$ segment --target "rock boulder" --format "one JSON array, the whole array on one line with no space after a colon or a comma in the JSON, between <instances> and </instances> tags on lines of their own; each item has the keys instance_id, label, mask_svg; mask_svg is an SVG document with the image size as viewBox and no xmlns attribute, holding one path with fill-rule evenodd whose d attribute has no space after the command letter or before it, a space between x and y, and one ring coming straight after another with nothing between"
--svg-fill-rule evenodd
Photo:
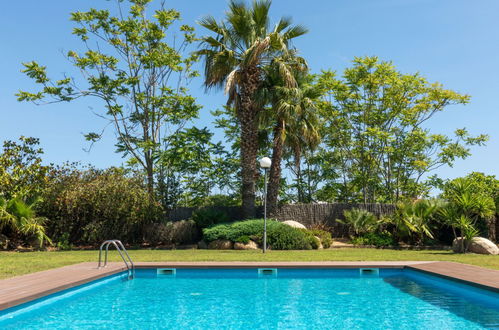
<instances>
[{"instance_id":1,"label":"rock boulder","mask_svg":"<svg viewBox=\"0 0 499 330\"><path fill-rule=\"evenodd\" d=\"M233 243L229 240L217 240L210 242L208 246L209 249L214 249L225 250L232 249L233 247Z\"/></svg>"},{"instance_id":2,"label":"rock boulder","mask_svg":"<svg viewBox=\"0 0 499 330\"><path fill-rule=\"evenodd\" d=\"M302 229L306 229L306 227L302 224L296 221L290 220L286 221L283 221L282 223L292 227Z\"/></svg>"},{"instance_id":3,"label":"rock boulder","mask_svg":"<svg viewBox=\"0 0 499 330\"><path fill-rule=\"evenodd\" d=\"M485 238L481 237L474 237L469 244L468 251L474 253L480 254L499 255L499 250L498 246L491 241ZM454 252L462 252L462 243L463 237L458 237L453 241L452 248Z\"/></svg>"},{"instance_id":4,"label":"rock boulder","mask_svg":"<svg viewBox=\"0 0 499 330\"><path fill-rule=\"evenodd\" d=\"M238 242L234 243L234 249L237 250L256 250L258 249L258 245L253 241L250 240L247 244L241 243Z\"/></svg>"},{"instance_id":5,"label":"rock boulder","mask_svg":"<svg viewBox=\"0 0 499 330\"><path fill-rule=\"evenodd\" d=\"M197 246L199 250L200 249L207 249L208 247L207 243L203 240L202 240L200 241L199 241Z\"/></svg>"}]
</instances>

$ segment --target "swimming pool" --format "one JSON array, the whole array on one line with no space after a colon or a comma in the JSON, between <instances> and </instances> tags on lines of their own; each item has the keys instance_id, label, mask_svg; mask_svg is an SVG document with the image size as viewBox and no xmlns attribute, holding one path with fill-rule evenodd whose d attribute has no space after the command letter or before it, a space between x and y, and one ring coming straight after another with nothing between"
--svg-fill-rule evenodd
<instances>
[{"instance_id":1,"label":"swimming pool","mask_svg":"<svg viewBox=\"0 0 499 330\"><path fill-rule=\"evenodd\" d=\"M254 328L261 329L313 329L324 328L347 329L468 329L499 328L499 294L431 276L408 269L376 269L363 273L358 269L276 269L260 272L256 269L185 269L179 268L174 270L138 269L134 280L127 280L127 275L123 273L109 277L0 312L0 329L27 329L95 328L132 329L186 328L203 329L211 328L228 329Z\"/></svg>"}]
</instances>

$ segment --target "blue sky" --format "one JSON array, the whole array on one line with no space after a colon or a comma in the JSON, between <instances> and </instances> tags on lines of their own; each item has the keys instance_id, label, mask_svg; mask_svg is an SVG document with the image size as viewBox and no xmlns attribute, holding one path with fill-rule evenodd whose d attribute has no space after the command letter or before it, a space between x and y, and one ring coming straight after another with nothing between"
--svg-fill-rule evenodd
<instances>
[{"instance_id":1,"label":"blue sky","mask_svg":"<svg viewBox=\"0 0 499 330\"><path fill-rule=\"evenodd\" d=\"M480 171L499 176L499 134L496 128L499 122L499 0L312 0L308 1L288 0L273 0L272 15L275 19L281 16L292 16L295 22L306 25L310 30L309 34L297 40L295 45L307 60L313 73L328 68L340 71L349 66L354 56L375 55L384 60L391 60L399 70L405 73L419 72L430 80L443 83L445 87L471 95L471 103L465 106L455 106L436 116L428 125L436 133L450 134L455 128L467 127L472 134L487 133L491 137L486 147L474 148L472 156L465 160L456 162L454 168L440 168L437 173L446 179L464 175L472 171ZM0 140L15 139L21 135L39 137L44 150L46 162L80 161L102 167L121 164L123 160L114 150L114 133L109 129L104 139L87 152L83 150L87 145L82 134L91 131L99 131L105 123L92 113L101 110L101 105L93 100L80 100L73 103L55 104L38 107L28 103L18 103L14 94L20 89L32 91L35 87L32 82L21 74L21 62L36 60L47 66L51 77L58 78L63 73L74 74L73 70L61 53L81 46L71 34L72 25L68 18L70 12L95 7L114 7L112 2L101 0L23 0L2 3L0 14L0 43L2 47L0 66ZM226 0L173 0L165 5L181 11L184 23L194 25L196 20L207 14L221 18L226 8ZM199 79L190 86L191 92L203 107L197 126L211 126L210 111L226 103L222 91L205 94ZM204 34L203 28L197 27L198 34Z\"/></svg>"}]
</instances>

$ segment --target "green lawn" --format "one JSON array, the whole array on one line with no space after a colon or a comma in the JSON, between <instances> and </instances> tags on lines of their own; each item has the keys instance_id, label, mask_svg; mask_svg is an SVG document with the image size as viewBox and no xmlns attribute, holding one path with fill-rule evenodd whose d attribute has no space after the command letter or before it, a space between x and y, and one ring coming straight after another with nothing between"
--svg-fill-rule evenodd
<instances>
[{"instance_id":1,"label":"green lawn","mask_svg":"<svg viewBox=\"0 0 499 330\"><path fill-rule=\"evenodd\" d=\"M258 251L241 251L229 250L225 251L209 250L129 250L130 255L134 261L424 261L452 261L470 264L499 270L499 256L494 256L470 254L455 254L449 251L409 251L382 249L343 248L341 249L302 251L270 251L265 255ZM98 251L62 251L60 252L0 252L0 279L86 261L97 261ZM120 261L119 256L113 250L110 254L112 261Z\"/></svg>"}]
</instances>

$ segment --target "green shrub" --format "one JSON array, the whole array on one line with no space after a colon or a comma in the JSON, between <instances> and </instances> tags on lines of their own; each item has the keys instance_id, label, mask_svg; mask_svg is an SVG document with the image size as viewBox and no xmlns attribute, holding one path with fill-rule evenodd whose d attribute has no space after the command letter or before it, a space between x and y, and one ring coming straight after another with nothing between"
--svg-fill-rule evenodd
<instances>
[{"instance_id":1,"label":"green shrub","mask_svg":"<svg viewBox=\"0 0 499 330\"><path fill-rule=\"evenodd\" d=\"M220 239L227 239L231 232L229 225L225 224L219 224L221 225L216 225L212 227L202 229L203 235L203 239L207 242L209 242Z\"/></svg>"},{"instance_id":2,"label":"green shrub","mask_svg":"<svg viewBox=\"0 0 499 330\"><path fill-rule=\"evenodd\" d=\"M319 243L312 233L291 227L274 220L269 220L267 223L267 242L270 248L278 250L305 249L317 248ZM203 237L208 242L220 239L224 239L236 242L243 237L254 240L261 245L262 241L264 221L261 219L249 220L236 222L229 224L222 224L203 229Z\"/></svg>"},{"instance_id":3,"label":"green shrub","mask_svg":"<svg viewBox=\"0 0 499 330\"><path fill-rule=\"evenodd\" d=\"M333 240L330 232L324 230L316 229L312 229L308 231L313 234L315 236L319 237L323 246L323 248L328 248L332 246Z\"/></svg>"},{"instance_id":4,"label":"green shrub","mask_svg":"<svg viewBox=\"0 0 499 330\"><path fill-rule=\"evenodd\" d=\"M229 221L228 215L224 212L219 210L213 209L203 209L193 212L192 219L200 229L206 228L216 224L225 223Z\"/></svg>"},{"instance_id":5,"label":"green shrub","mask_svg":"<svg viewBox=\"0 0 499 330\"><path fill-rule=\"evenodd\" d=\"M268 230L268 236L267 240L270 247L275 250L304 250L317 249L319 245L318 240L311 234L309 232L286 225L283 224L282 226L275 226Z\"/></svg>"},{"instance_id":6,"label":"green shrub","mask_svg":"<svg viewBox=\"0 0 499 330\"><path fill-rule=\"evenodd\" d=\"M236 206L240 206L241 204L240 197L238 194L234 195L215 194L215 195L206 196L203 200L202 206L211 207L221 207Z\"/></svg>"},{"instance_id":7,"label":"green shrub","mask_svg":"<svg viewBox=\"0 0 499 330\"><path fill-rule=\"evenodd\" d=\"M68 233L64 233L59 239L59 240L56 245L58 250L63 250L63 251L67 250L71 250L73 249L73 245L69 242L69 235Z\"/></svg>"},{"instance_id":8,"label":"green shrub","mask_svg":"<svg viewBox=\"0 0 499 330\"><path fill-rule=\"evenodd\" d=\"M162 223L155 223L147 226L145 233L145 238L147 242L153 245L157 245L164 244L169 245L173 244L178 245L195 243L199 238L198 230L193 220L183 220L181 221Z\"/></svg>"},{"instance_id":9,"label":"green shrub","mask_svg":"<svg viewBox=\"0 0 499 330\"><path fill-rule=\"evenodd\" d=\"M244 244L248 244L250 240L250 237L246 235L244 235L239 237L234 241L236 242Z\"/></svg>"},{"instance_id":10,"label":"green shrub","mask_svg":"<svg viewBox=\"0 0 499 330\"><path fill-rule=\"evenodd\" d=\"M389 232L385 232L381 233L371 232L372 233L367 233L352 239L352 243L356 245L373 245L377 247L382 247L393 246L397 245L397 244L393 237Z\"/></svg>"},{"instance_id":11,"label":"green shrub","mask_svg":"<svg viewBox=\"0 0 499 330\"><path fill-rule=\"evenodd\" d=\"M99 170L92 168L82 170L71 167L64 167L53 171L50 175L47 187L43 193L41 201L37 206L39 215L48 218L46 223L48 235L56 241L65 240L72 244L89 244L96 245L107 239L119 239L128 243L140 243L145 225L156 222L161 214L161 209L159 205L151 205L147 191L144 186L143 178L139 176L127 175L122 169L114 168Z\"/></svg>"}]
</instances>

